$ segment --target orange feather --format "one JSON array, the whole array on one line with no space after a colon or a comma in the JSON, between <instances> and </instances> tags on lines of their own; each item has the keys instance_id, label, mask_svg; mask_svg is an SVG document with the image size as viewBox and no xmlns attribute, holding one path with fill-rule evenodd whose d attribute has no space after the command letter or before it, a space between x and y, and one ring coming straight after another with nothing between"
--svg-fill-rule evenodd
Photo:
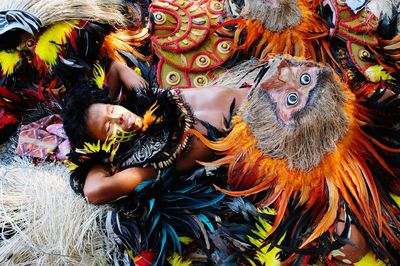
<instances>
[{"instance_id":1,"label":"orange feather","mask_svg":"<svg viewBox=\"0 0 400 266\"><path fill-rule=\"evenodd\" d=\"M380 248L385 249L380 240L383 234L391 241L394 247L400 248L400 240L391 229L385 216L389 215L399 228L398 213L390 203L379 195L377 186L373 175L366 161L381 167L390 175L395 175L377 150L398 153L400 150L391 148L370 137L362 131L361 126L372 123L373 119L369 110L356 103L356 97L347 86L343 85L343 90L346 95L347 100L344 105L344 111L349 123L347 132L337 144L337 149L326 155L318 166L308 171L289 169L286 159L276 159L265 156L256 146L257 142L248 125L238 116L234 116L232 130L227 137L215 142L210 141L193 130L189 132L195 134L209 147L227 156L209 165L229 164L228 183L236 191L229 191L219 188L224 193L234 196L239 196L255 194L265 190L269 190L269 195L261 202L265 207L274 204L277 208L277 215L271 232L275 230L284 217L290 199L300 196L300 202L306 204L307 210L312 210L317 217L322 217L321 221L315 225L312 231L300 245L301 249L310 244L325 232L333 233L341 206L339 198L343 199L357 218L365 231L369 236ZM362 96L372 88L367 88L355 94ZM328 189L328 197L324 192L324 187ZM327 201L327 209L321 202ZM383 215L382 209L388 210Z\"/></svg>"}]
</instances>

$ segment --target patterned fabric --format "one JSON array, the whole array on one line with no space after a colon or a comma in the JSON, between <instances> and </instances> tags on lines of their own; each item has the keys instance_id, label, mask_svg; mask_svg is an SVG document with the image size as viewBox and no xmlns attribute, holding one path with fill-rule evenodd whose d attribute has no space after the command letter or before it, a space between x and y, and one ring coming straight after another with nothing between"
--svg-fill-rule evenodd
<instances>
[{"instance_id":1,"label":"patterned fabric","mask_svg":"<svg viewBox=\"0 0 400 266\"><path fill-rule=\"evenodd\" d=\"M153 28L153 34L151 38L154 51L160 60L157 66L157 77L160 87L184 88L205 86L222 71L218 68L223 65L230 59L234 52L232 47L234 31L226 27L222 27L221 24L225 18L224 2L222 0L212 1L208 0L200 1L171 1L162 0L154 2L150 5L149 10L153 15L154 19Z\"/></svg>"},{"instance_id":2,"label":"patterned fabric","mask_svg":"<svg viewBox=\"0 0 400 266\"><path fill-rule=\"evenodd\" d=\"M55 160L66 160L66 154L70 151L69 143L62 127L62 118L58 115L52 115L43 118L35 122L22 126L20 131L17 148L17 154L35 158Z\"/></svg>"},{"instance_id":3,"label":"patterned fabric","mask_svg":"<svg viewBox=\"0 0 400 266\"><path fill-rule=\"evenodd\" d=\"M0 35L8 32L12 30L18 30L16 29L22 30L33 35L38 32L41 26L41 23L39 19L28 13L23 11L13 10L9 10L5 11L0 11Z\"/></svg>"}]
</instances>

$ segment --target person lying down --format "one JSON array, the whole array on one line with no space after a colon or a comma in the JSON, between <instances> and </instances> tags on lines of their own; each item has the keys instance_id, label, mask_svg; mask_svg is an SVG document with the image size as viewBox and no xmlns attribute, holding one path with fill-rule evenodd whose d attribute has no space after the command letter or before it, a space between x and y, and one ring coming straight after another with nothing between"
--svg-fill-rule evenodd
<instances>
[{"instance_id":1,"label":"person lying down","mask_svg":"<svg viewBox=\"0 0 400 266\"><path fill-rule=\"evenodd\" d=\"M189 128L193 128L206 135L207 130L201 121L205 122L220 131L224 130L224 119L230 116L232 102L236 108L247 94L247 88L229 88L217 86L198 89L198 88L181 90L177 89L166 90L160 89L138 89L132 90L124 101L119 104L111 104L111 100L106 91L98 88L94 82L84 81L72 91L63 111L64 129L72 145L77 148L82 148L87 143L107 143L112 146L112 150L102 162L90 166L85 177L73 183L75 188L85 196L90 203L98 204L112 201L131 192L138 184L150 178L157 178L157 170L174 165L178 171L187 171L200 165L196 162L210 160L214 153L196 138L187 136L183 133Z\"/></svg>"}]
</instances>

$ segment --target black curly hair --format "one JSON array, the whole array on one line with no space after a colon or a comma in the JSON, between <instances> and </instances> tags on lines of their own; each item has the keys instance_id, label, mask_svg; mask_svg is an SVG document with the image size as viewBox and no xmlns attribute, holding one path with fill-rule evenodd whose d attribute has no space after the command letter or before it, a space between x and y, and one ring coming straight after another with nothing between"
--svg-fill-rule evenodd
<instances>
[{"instance_id":1,"label":"black curly hair","mask_svg":"<svg viewBox=\"0 0 400 266\"><path fill-rule=\"evenodd\" d=\"M99 88L94 81L87 80L83 80L77 83L78 85L73 88L69 94L66 100L63 108L62 115L65 133L68 137L71 144L75 147L82 147L84 142L93 141L95 140L88 134L87 125L88 110L91 105L97 103L111 103L106 89L99 89Z\"/></svg>"}]
</instances>

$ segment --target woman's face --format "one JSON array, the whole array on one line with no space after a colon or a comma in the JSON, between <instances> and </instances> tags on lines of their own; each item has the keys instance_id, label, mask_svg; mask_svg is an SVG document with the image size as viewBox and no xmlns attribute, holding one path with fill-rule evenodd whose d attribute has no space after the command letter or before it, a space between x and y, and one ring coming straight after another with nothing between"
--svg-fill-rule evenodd
<instances>
[{"instance_id":1,"label":"woman's face","mask_svg":"<svg viewBox=\"0 0 400 266\"><path fill-rule=\"evenodd\" d=\"M142 125L142 118L131 112L127 109L119 105L115 105L99 103L97 103L90 106L88 110L87 119L87 128L90 135L99 140L104 141L111 138L115 133L115 129L119 129L118 131L132 132L141 129Z\"/></svg>"}]
</instances>

